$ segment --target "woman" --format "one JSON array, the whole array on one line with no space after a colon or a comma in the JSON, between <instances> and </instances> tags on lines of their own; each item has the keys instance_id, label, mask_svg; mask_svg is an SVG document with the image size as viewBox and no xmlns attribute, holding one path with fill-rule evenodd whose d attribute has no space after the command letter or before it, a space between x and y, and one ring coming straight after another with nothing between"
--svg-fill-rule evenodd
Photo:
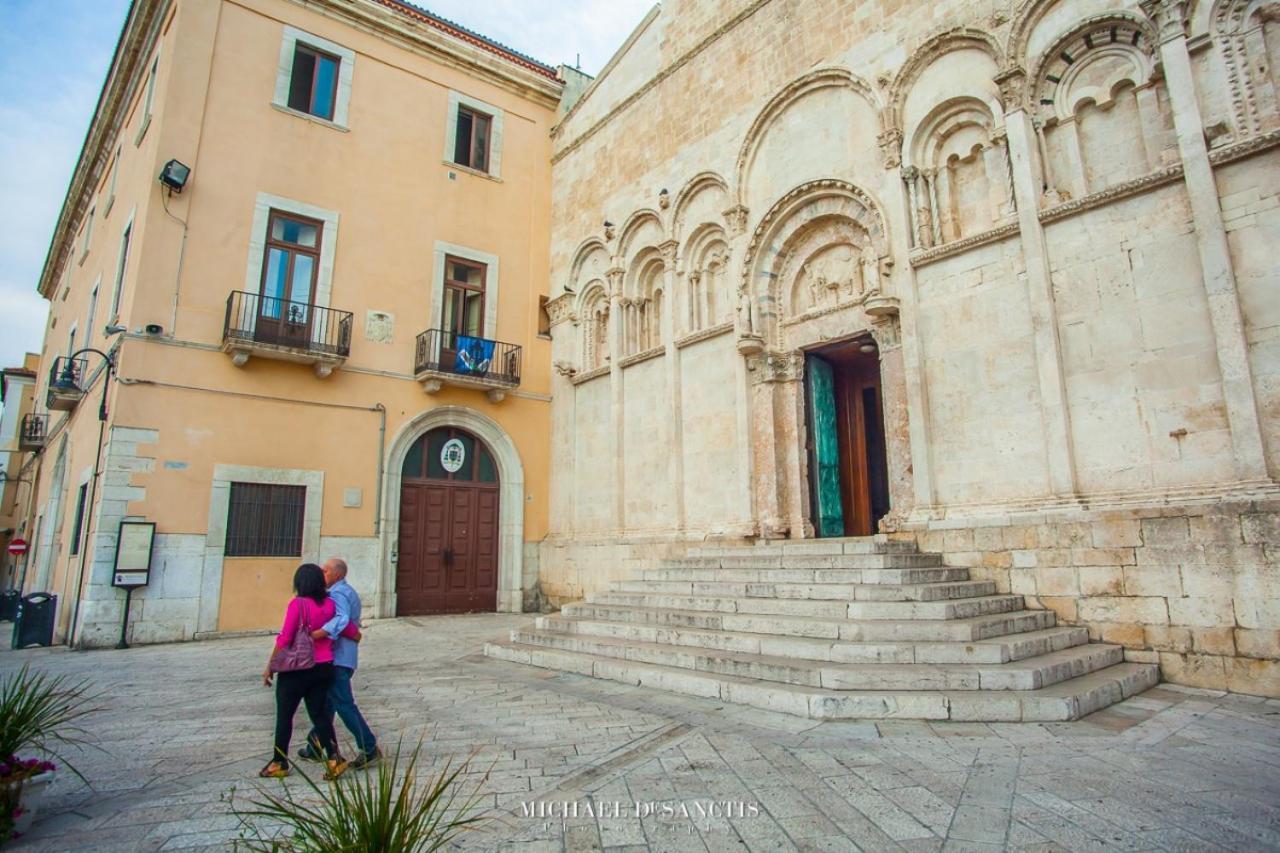
<instances>
[{"instance_id":1,"label":"woman","mask_svg":"<svg viewBox=\"0 0 1280 853\"><path fill-rule=\"evenodd\" d=\"M276 688L276 716L273 759L258 773L263 778L282 778L290 774L288 755L294 716L300 702L305 703L308 716L327 756L325 779L335 779L345 771L347 763L339 756L332 718L325 712L326 695L333 676L333 659L332 640L318 629L335 616L335 603L328 597L322 568L309 562L296 569L293 581L295 596L289 603L281 632L277 636L263 676L264 685L271 687L275 659L293 642L300 623L321 636L314 638L314 666L306 669L280 672Z\"/></svg>"}]
</instances>

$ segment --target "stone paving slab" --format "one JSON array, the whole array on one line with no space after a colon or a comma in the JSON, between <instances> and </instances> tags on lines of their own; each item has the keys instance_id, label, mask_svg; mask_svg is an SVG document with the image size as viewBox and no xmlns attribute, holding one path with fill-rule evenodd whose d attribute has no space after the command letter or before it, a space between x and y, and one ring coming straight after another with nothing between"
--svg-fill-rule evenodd
<instances>
[{"instance_id":1,"label":"stone paving slab","mask_svg":"<svg viewBox=\"0 0 1280 853\"><path fill-rule=\"evenodd\" d=\"M385 747L424 739L424 772L475 753L464 785L478 786L494 820L456 845L459 849L527 851L1160 850L1274 850L1280 848L1280 701L1161 686L1077 722L1042 724L815 721L484 658L483 645L528 620L519 614L381 620L369 627L355 684L361 706ZM93 681L105 709L90 720L102 748L77 754L92 791L62 773L34 830L13 850L227 850L239 831L226 799L234 785L239 797L259 783L253 776L270 753L274 698L258 678L269 639L240 639L80 653L58 649L0 653L0 676L24 664ZM295 737L303 737L306 716L299 712Z\"/></svg>"}]
</instances>

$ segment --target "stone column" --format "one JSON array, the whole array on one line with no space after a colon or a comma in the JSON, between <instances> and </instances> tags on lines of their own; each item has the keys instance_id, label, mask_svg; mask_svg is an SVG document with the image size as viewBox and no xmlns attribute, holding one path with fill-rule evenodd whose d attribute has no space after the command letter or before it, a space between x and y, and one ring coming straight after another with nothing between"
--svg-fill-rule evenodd
<instances>
[{"instance_id":1,"label":"stone column","mask_svg":"<svg viewBox=\"0 0 1280 853\"><path fill-rule=\"evenodd\" d=\"M664 288L667 295L663 301L662 316L658 319L666 351L665 365L670 416L669 421L668 473L671 491L672 521L676 530L683 531L685 524L683 469L683 408L681 364L681 351L676 345L675 323L677 290L680 277L677 252L679 243L670 239L659 246L664 264Z\"/></svg>"},{"instance_id":2,"label":"stone column","mask_svg":"<svg viewBox=\"0 0 1280 853\"><path fill-rule=\"evenodd\" d=\"M801 436L803 394L800 386L803 376L803 354L799 351L788 353L767 351L747 357L747 370L751 387L751 458L758 529L760 538L800 537L805 535L806 519L800 497L803 472L801 468Z\"/></svg>"},{"instance_id":3,"label":"stone column","mask_svg":"<svg viewBox=\"0 0 1280 853\"><path fill-rule=\"evenodd\" d=\"M928 385L924 363L923 347L917 325L919 300L915 270L909 262L893 264L883 285L886 296L898 302L896 317L901 345L897 357L902 367L905 393L903 414L908 428L909 450L905 463L913 488L913 494L901 504L904 508L927 507L934 503L929 425ZM891 257L907 259L919 224L915 217L918 198L919 171L913 165L902 169L903 181L898 184L898 192L885 193L888 249ZM897 507L897 495L891 495L891 499ZM866 308L871 313L873 305Z\"/></svg>"},{"instance_id":4,"label":"stone column","mask_svg":"<svg viewBox=\"0 0 1280 853\"><path fill-rule=\"evenodd\" d=\"M1079 124L1073 117L1057 124L1057 132L1060 136L1060 148L1067 160L1068 175L1056 175L1058 189L1064 189L1062 185L1065 180L1067 190L1073 198L1080 198L1088 194L1091 189L1089 183L1079 137ZM1047 140L1041 129L1039 133L1044 142L1042 154L1047 164Z\"/></svg>"},{"instance_id":5,"label":"stone column","mask_svg":"<svg viewBox=\"0 0 1280 853\"><path fill-rule=\"evenodd\" d=\"M871 331L879 349L882 411L885 435L890 499L890 511L881 524L887 529L895 529L909 515L915 504L913 491L911 435L912 419L909 412L909 392L898 318L892 314L872 319Z\"/></svg>"},{"instance_id":6,"label":"stone column","mask_svg":"<svg viewBox=\"0 0 1280 853\"><path fill-rule=\"evenodd\" d=\"M576 528L576 500L574 494L575 471L574 436L576 429L576 391L571 379L577 372L591 368L585 361L587 348L580 345L581 319L574 310L575 295L565 292L551 300L547 306L552 336L553 372L551 378L551 390L554 401L552 408L551 464L557 475L550 478L549 530L554 535L572 533ZM579 352L584 360L578 361Z\"/></svg>"},{"instance_id":7,"label":"stone column","mask_svg":"<svg viewBox=\"0 0 1280 853\"><path fill-rule=\"evenodd\" d=\"M1022 248L1026 266L1027 288L1035 349L1048 479L1048 493L1057 496L1075 495L1076 490L1073 451L1059 337L1045 236L1038 216L1041 182L1037 175L1034 129L1024 103L1025 73L1020 69L1011 69L997 76L1006 113L1005 118Z\"/></svg>"},{"instance_id":8,"label":"stone column","mask_svg":"<svg viewBox=\"0 0 1280 853\"><path fill-rule=\"evenodd\" d=\"M615 483L613 528L620 533L625 525L625 427L624 411L625 397L620 365L624 352L623 340L627 324L625 315L630 310L622 294L622 287L624 270L619 267L614 267L606 272L611 303L609 315L609 350L611 409L611 434L613 438L613 474Z\"/></svg>"},{"instance_id":9,"label":"stone column","mask_svg":"<svg viewBox=\"0 0 1280 853\"><path fill-rule=\"evenodd\" d=\"M1153 82L1136 91L1135 95L1142 131L1142 138L1148 170L1153 170L1162 166L1161 157L1163 129L1159 111L1158 94Z\"/></svg>"},{"instance_id":10,"label":"stone column","mask_svg":"<svg viewBox=\"0 0 1280 853\"><path fill-rule=\"evenodd\" d=\"M738 500L735 505L736 519L729 530L732 535L761 536L761 515L756 498L754 471L755 462L753 429L756 400L753 376L747 356L763 349L763 342L758 336L754 318L754 297L747 279L746 254L749 238L747 233L748 209L741 205L735 205L723 212L729 239L729 259L727 263L730 297L734 301L735 323L735 345L742 358L734 358L737 387L735 430L737 438L737 481L733 484Z\"/></svg>"},{"instance_id":11,"label":"stone column","mask_svg":"<svg viewBox=\"0 0 1280 853\"><path fill-rule=\"evenodd\" d=\"M928 210L930 210L932 245L942 245L943 237L941 229L941 218L937 184L939 169L928 169L922 171L926 185Z\"/></svg>"},{"instance_id":12,"label":"stone column","mask_svg":"<svg viewBox=\"0 0 1280 853\"><path fill-rule=\"evenodd\" d=\"M1141 7L1158 27L1159 53L1164 70L1184 176L1193 219L1211 322L1215 337L1224 398L1233 445L1237 479L1244 481L1268 479L1268 471L1242 313L1215 180L1208 154L1186 41L1186 0L1143 0Z\"/></svg>"}]
</instances>

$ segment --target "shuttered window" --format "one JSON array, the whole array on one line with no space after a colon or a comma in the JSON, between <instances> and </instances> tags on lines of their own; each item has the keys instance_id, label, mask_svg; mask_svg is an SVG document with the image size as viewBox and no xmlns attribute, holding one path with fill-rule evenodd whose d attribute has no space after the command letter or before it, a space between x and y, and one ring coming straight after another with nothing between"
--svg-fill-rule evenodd
<instances>
[{"instance_id":1,"label":"shuttered window","mask_svg":"<svg viewBox=\"0 0 1280 853\"><path fill-rule=\"evenodd\" d=\"M232 482L230 486L230 498L225 555L231 557L301 557L306 486Z\"/></svg>"}]
</instances>

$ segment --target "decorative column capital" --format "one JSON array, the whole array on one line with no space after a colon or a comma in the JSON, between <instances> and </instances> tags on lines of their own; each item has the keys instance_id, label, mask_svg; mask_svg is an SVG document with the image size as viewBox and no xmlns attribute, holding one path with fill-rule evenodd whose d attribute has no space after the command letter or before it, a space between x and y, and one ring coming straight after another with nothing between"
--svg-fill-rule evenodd
<instances>
[{"instance_id":1,"label":"decorative column capital","mask_svg":"<svg viewBox=\"0 0 1280 853\"><path fill-rule=\"evenodd\" d=\"M565 292L547 302L546 308L551 326L555 326L567 320L576 322L577 318L572 309L575 301L575 294Z\"/></svg>"},{"instance_id":2,"label":"decorative column capital","mask_svg":"<svg viewBox=\"0 0 1280 853\"><path fill-rule=\"evenodd\" d=\"M877 142L881 150L883 165L886 170L900 166L902 154L903 131L896 127L889 127L877 135Z\"/></svg>"},{"instance_id":3,"label":"decorative column capital","mask_svg":"<svg viewBox=\"0 0 1280 853\"><path fill-rule=\"evenodd\" d=\"M1140 5L1143 11L1156 25L1160 44L1186 36L1187 20L1187 0L1141 0Z\"/></svg>"},{"instance_id":4,"label":"decorative column capital","mask_svg":"<svg viewBox=\"0 0 1280 853\"><path fill-rule=\"evenodd\" d=\"M798 350L791 352L766 351L747 357L747 369L751 377L752 384L788 382L798 382L803 378L804 360L804 353Z\"/></svg>"},{"instance_id":5,"label":"decorative column capital","mask_svg":"<svg viewBox=\"0 0 1280 853\"><path fill-rule=\"evenodd\" d=\"M1006 113L1017 111L1025 108L1026 80L1026 71L1019 66L1012 66L998 73L994 79L999 89L1002 105Z\"/></svg>"},{"instance_id":6,"label":"decorative column capital","mask_svg":"<svg viewBox=\"0 0 1280 853\"><path fill-rule=\"evenodd\" d=\"M737 236L743 234L746 229L748 214L748 209L743 205L740 204L730 207L722 213L732 235Z\"/></svg>"},{"instance_id":7,"label":"decorative column capital","mask_svg":"<svg viewBox=\"0 0 1280 853\"><path fill-rule=\"evenodd\" d=\"M672 239L659 244L658 248L665 268L669 271L673 271L676 264L677 253L679 244L676 240Z\"/></svg>"},{"instance_id":8,"label":"decorative column capital","mask_svg":"<svg viewBox=\"0 0 1280 853\"><path fill-rule=\"evenodd\" d=\"M918 167L913 165L902 168L901 175L904 180L908 182L914 182L920 178L920 171Z\"/></svg>"}]
</instances>

